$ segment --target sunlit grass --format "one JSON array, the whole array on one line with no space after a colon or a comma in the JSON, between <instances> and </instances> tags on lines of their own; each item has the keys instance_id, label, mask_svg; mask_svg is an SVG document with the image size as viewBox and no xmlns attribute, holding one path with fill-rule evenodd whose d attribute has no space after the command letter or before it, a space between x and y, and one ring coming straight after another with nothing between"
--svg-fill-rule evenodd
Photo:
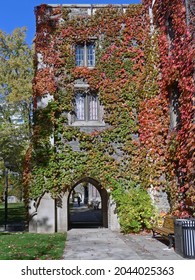
<instances>
[{"instance_id":1,"label":"sunlit grass","mask_svg":"<svg viewBox=\"0 0 195 280\"><path fill-rule=\"evenodd\" d=\"M45 234L29 233L0 233L0 260L57 260L62 259L63 251L65 246L66 234L64 233Z\"/></svg>"},{"instance_id":2,"label":"sunlit grass","mask_svg":"<svg viewBox=\"0 0 195 280\"><path fill-rule=\"evenodd\" d=\"M63 252L65 245L66 235L65 233L43 234L32 233L24 232L10 233L12 232L0 232L0 260L34 260L38 259L43 260L57 260L62 258ZM8 224L19 223L24 223L26 216L25 208L23 203L9 203L8 206L8 217L7 222ZM5 214L4 210L4 206L1 202L0 207L0 225L4 225L4 220Z\"/></svg>"}]
</instances>

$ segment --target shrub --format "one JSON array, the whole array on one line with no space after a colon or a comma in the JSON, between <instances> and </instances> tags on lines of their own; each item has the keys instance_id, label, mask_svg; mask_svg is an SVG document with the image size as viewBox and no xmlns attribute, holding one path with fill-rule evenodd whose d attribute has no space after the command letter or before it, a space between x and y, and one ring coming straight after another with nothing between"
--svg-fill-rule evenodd
<instances>
[{"instance_id":1,"label":"shrub","mask_svg":"<svg viewBox=\"0 0 195 280\"><path fill-rule=\"evenodd\" d=\"M117 210L119 218L121 228L122 232L126 233L133 232L139 232L145 229L150 229L151 227L152 219L154 215L154 207L152 203L151 199L147 191L140 187L136 186L130 186L129 188L124 190L122 187L117 188L113 193L113 196L117 204Z\"/></svg>"}]
</instances>

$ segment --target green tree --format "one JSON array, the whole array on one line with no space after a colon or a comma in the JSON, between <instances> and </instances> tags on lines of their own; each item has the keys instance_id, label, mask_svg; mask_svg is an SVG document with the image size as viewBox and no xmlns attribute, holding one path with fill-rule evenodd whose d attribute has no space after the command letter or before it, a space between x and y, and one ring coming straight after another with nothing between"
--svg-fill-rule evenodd
<instances>
[{"instance_id":1,"label":"green tree","mask_svg":"<svg viewBox=\"0 0 195 280\"><path fill-rule=\"evenodd\" d=\"M12 176L12 182L9 182L14 186L19 185L22 177L23 161L26 149L28 145L30 134L29 117L30 119L30 110L32 91L33 65L33 49L25 42L26 30L25 28L16 28L10 35L0 30L0 106L0 177L0 190L2 190L4 178L3 179L4 162L9 162L10 169L15 172L18 176Z\"/></svg>"}]
</instances>

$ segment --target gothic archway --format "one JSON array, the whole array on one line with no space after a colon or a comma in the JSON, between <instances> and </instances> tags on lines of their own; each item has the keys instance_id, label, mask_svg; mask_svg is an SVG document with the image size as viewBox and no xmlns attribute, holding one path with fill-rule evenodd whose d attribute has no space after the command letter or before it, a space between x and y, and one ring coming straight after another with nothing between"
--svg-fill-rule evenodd
<instances>
[{"instance_id":1,"label":"gothic archway","mask_svg":"<svg viewBox=\"0 0 195 280\"><path fill-rule=\"evenodd\" d=\"M80 180L73 185L69 193L68 198L67 216L68 218L68 229L75 228L101 227L108 227L108 196L107 192L101 185L98 181L94 179L89 177L85 177Z\"/></svg>"}]
</instances>

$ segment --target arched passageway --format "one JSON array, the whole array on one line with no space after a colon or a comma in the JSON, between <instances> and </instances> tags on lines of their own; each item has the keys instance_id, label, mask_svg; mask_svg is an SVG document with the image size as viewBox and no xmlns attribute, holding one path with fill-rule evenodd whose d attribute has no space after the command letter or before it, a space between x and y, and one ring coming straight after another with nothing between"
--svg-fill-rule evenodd
<instances>
[{"instance_id":1,"label":"arched passageway","mask_svg":"<svg viewBox=\"0 0 195 280\"><path fill-rule=\"evenodd\" d=\"M116 205L112 198L108 193L101 185L98 181L90 177L86 177L80 180L79 180L73 185L72 185L71 189L67 190L57 199L52 198L51 194L46 192L39 198L38 203L35 200L31 205L32 217L29 223L29 231L32 232L42 233L65 232L73 227L102 227L109 228L112 230L120 230L120 227L116 211ZM83 208L83 212L78 212L79 214L74 221L72 214L75 212L70 210L73 208L73 203L75 203L75 210L77 207L78 211ZM77 199L79 195L81 199L80 204L80 208L79 208ZM91 211L93 215L90 216L90 210L93 210L94 212ZM96 201L100 203L96 207ZM90 191L89 186L93 186ZM87 221L83 218L87 216ZM94 219L93 217L97 217Z\"/></svg>"},{"instance_id":2,"label":"arched passageway","mask_svg":"<svg viewBox=\"0 0 195 280\"><path fill-rule=\"evenodd\" d=\"M101 184L96 180L92 178L86 177L77 182L72 188L69 194L68 199L68 205L67 209L68 213L68 229L75 228L79 228L102 227L108 227L108 195L106 190L102 188Z\"/></svg>"}]
</instances>

